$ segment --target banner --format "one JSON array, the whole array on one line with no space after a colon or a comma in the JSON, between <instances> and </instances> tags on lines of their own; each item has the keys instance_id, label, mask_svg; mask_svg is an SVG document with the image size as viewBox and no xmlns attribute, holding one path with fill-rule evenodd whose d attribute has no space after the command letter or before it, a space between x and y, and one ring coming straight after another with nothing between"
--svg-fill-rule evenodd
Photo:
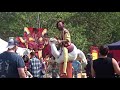
<instances>
[{"instance_id":1,"label":"banner","mask_svg":"<svg viewBox=\"0 0 120 90\"><path fill-rule=\"evenodd\" d=\"M43 28L38 28L28 27L24 27L24 30L23 37L16 37L16 39L19 43L19 47L26 48L31 49L29 50L34 50L36 52L40 51L44 48L45 44L45 41L43 40L44 36L47 32L47 29Z\"/></svg>"}]
</instances>

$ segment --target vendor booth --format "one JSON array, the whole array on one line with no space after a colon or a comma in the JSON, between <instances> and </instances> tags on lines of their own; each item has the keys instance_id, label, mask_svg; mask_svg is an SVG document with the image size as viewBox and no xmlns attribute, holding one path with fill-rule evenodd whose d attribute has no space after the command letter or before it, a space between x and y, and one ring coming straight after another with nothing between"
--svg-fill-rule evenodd
<instances>
[{"instance_id":1,"label":"vendor booth","mask_svg":"<svg viewBox=\"0 0 120 90\"><path fill-rule=\"evenodd\" d=\"M115 58L117 61L120 61L120 41L110 44L108 44L109 49L109 53L108 56L111 57Z\"/></svg>"}]
</instances>

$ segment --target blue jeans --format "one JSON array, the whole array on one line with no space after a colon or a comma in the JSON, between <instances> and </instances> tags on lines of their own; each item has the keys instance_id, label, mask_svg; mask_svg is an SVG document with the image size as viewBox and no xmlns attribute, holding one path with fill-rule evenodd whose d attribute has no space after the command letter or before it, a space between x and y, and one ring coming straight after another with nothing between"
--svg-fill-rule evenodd
<instances>
[{"instance_id":1,"label":"blue jeans","mask_svg":"<svg viewBox=\"0 0 120 90\"><path fill-rule=\"evenodd\" d=\"M77 77L78 71L73 71L74 78L79 78Z\"/></svg>"}]
</instances>

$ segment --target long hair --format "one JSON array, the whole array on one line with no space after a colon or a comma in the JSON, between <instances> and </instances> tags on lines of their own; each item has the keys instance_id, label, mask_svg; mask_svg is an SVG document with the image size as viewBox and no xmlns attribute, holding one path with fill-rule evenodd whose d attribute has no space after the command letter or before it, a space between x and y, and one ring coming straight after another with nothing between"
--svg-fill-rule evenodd
<instances>
[{"instance_id":1,"label":"long hair","mask_svg":"<svg viewBox=\"0 0 120 90\"><path fill-rule=\"evenodd\" d=\"M60 20L58 22L57 20L56 26L58 29L58 25L61 21L64 26L64 21Z\"/></svg>"},{"instance_id":2,"label":"long hair","mask_svg":"<svg viewBox=\"0 0 120 90\"><path fill-rule=\"evenodd\" d=\"M29 57L26 55L25 56L24 54L23 59L26 64L29 60Z\"/></svg>"}]
</instances>

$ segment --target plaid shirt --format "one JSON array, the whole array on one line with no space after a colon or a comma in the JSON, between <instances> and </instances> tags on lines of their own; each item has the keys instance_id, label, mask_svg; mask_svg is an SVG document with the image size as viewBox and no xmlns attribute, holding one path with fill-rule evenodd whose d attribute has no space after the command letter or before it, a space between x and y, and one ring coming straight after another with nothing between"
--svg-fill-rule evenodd
<instances>
[{"instance_id":1,"label":"plaid shirt","mask_svg":"<svg viewBox=\"0 0 120 90\"><path fill-rule=\"evenodd\" d=\"M40 78L40 73L41 69L40 71L41 65L40 60L38 58L34 57L30 60L29 66L29 70L30 72L33 76L34 77Z\"/></svg>"}]
</instances>

